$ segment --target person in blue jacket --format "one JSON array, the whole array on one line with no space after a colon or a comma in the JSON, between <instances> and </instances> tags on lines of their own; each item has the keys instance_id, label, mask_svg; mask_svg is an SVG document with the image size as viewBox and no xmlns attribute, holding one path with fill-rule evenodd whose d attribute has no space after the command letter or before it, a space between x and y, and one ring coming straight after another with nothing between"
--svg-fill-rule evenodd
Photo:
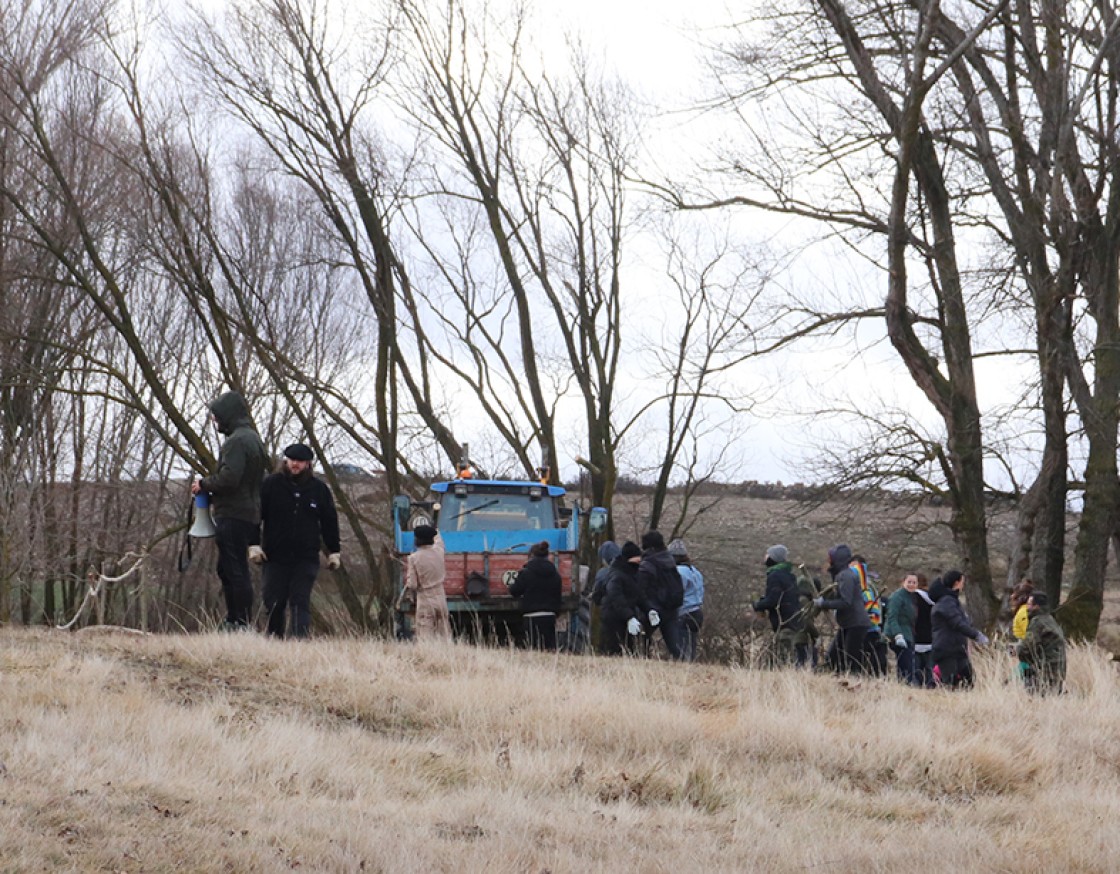
<instances>
[{"instance_id":1,"label":"person in blue jacket","mask_svg":"<svg viewBox=\"0 0 1120 874\"><path fill-rule=\"evenodd\" d=\"M703 625L704 576L692 563L685 541L681 539L675 539L668 545L668 551L675 561L684 587L684 599L678 613L678 622L681 659L690 662L695 661L699 634Z\"/></svg>"}]
</instances>

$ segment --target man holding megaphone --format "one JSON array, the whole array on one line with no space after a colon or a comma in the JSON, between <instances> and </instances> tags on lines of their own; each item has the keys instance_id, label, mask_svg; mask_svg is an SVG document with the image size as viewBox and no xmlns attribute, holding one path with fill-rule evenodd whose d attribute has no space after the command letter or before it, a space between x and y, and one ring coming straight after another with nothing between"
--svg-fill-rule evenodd
<instances>
[{"instance_id":1,"label":"man holding megaphone","mask_svg":"<svg viewBox=\"0 0 1120 874\"><path fill-rule=\"evenodd\" d=\"M260 487L270 463L269 455L251 420L249 409L243 397L238 392L226 392L209 405L219 433L227 436L220 449L217 469L212 475L196 480L191 487L192 495L203 491L211 495L211 512L216 531L215 538L218 551L217 573L221 581L227 609L223 630L247 630L252 616L253 590L248 560L249 546L259 543L260 507Z\"/></svg>"}]
</instances>

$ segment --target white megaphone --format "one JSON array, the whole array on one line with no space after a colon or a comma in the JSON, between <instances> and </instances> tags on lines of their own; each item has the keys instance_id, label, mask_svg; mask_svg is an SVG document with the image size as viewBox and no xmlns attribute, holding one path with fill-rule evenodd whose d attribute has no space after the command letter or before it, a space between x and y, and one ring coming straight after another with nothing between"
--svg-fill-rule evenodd
<instances>
[{"instance_id":1,"label":"white megaphone","mask_svg":"<svg viewBox=\"0 0 1120 874\"><path fill-rule=\"evenodd\" d=\"M211 517L210 508L210 499L208 493L199 491L194 497L194 520L187 535L196 538L205 538L214 537L217 533Z\"/></svg>"}]
</instances>

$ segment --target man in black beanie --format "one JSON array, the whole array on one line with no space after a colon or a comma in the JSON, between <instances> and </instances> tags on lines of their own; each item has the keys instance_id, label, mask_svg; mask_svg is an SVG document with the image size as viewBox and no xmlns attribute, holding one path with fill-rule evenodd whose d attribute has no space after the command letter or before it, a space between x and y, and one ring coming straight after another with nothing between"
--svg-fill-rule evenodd
<instances>
[{"instance_id":1,"label":"man in black beanie","mask_svg":"<svg viewBox=\"0 0 1120 874\"><path fill-rule=\"evenodd\" d=\"M279 637L285 636L287 607L291 608L290 626L292 637L303 638L309 636L311 593L319 570L321 543L326 546L328 568L336 571L341 565L339 522L333 496L328 486L311 474L312 450L301 442L285 448L280 471L267 477L261 487L262 546L250 547L250 560L263 566L263 597L268 616L268 634Z\"/></svg>"}]
</instances>

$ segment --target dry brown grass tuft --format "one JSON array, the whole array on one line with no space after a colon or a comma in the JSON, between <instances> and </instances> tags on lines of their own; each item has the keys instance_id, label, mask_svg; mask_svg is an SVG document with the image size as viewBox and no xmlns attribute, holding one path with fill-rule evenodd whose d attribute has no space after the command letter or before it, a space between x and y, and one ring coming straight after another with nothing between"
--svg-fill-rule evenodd
<instances>
[{"instance_id":1,"label":"dry brown grass tuft","mask_svg":"<svg viewBox=\"0 0 1120 874\"><path fill-rule=\"evenodd\" d=\"M831 677L638 661L559 657L457 646L404 646L353 639L281 644L255 636L131 637L0 631L0 872L115 870L568 872L625 870L1114 871L1120 837L1111 825L1120 813L1120 713L1115 666L1097 649L1071 652L1070 695L1032 700L1011 680L1011 664L997 652L980 659L978 689L964 693L914 691L883 680L846 686Z\"/></svg>"}]
</instances>

